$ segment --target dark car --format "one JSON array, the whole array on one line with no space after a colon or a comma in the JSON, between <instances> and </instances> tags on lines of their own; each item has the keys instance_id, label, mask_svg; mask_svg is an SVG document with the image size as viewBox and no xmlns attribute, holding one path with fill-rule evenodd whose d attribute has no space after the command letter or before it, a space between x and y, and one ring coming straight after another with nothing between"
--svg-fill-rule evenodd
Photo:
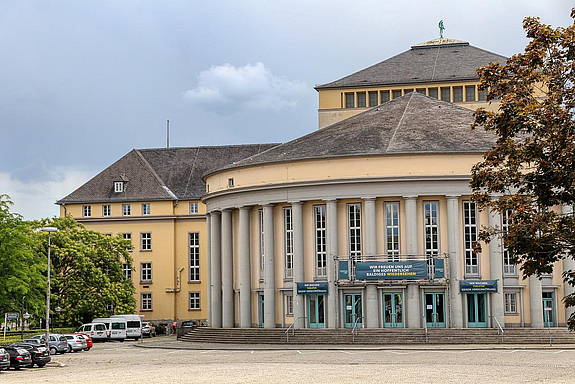
<instances>
[{"instance_id":1,"label":"dark car","mask_svg":"<svg viewBox=\"0 0 575 384\"><path fill-rule=\"evenodd\" d=\"M17 370L23 367L29 367L33 364L30 352L23 348L19 347L6 346L2 347L10 354L10 366Z\"/></svg>"},{"instance_id":2,"label":"dark car","mask_svg":"<svg viewBox=\"0 0 575 384\"><path fill-rule=\"evenodd\" d=\"M8 352L3 349L5 348L0 347L0 371L2 371L8 369L10 366L10 356Z\"/></svg>"},{"instance_id":3,"label":"dark car","mask_svg":"<svg viewBox=\"0 0 575 384\"><path fill-rule=\"evenodd\" d=\"M30 352L32 358L32 362L33 362L31 366L36 365L39 367L44 367L47 363L51 361L50 353L45 346L41 345L36 345L24 342L20 342L11 344L12 347L23 348Z\"/></svg>"}]
</instances>

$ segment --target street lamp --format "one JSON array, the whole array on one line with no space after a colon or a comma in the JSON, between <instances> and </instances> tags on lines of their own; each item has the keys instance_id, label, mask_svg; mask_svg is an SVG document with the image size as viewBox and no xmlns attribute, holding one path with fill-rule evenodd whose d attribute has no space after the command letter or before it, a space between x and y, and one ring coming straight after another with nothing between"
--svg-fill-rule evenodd
<instances>
[{"instance_id":1,"label":"street lamp","mask_svg":"<svg viewBox=\"0 0 575 384\"><path fill-rule=\"evenodd\" d=\"M48 351L50 350L49 345L49 329L50 323L49 325L50 307L50 258L51 244L51 240L50 236L52 232L58 232L58 229L54 227L44 227L40 230L48 233L48 258L47 281L47 287L46 310L46 326L45 339L46 347Z\"/></svg>"}]
</instances>

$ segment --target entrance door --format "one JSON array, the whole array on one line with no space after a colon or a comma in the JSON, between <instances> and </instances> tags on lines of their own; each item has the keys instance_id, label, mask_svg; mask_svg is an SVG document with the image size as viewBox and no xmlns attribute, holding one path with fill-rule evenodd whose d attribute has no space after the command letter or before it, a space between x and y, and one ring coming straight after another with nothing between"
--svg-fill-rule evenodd
<instances>
[{"instance_id":1,"label":"entrance door","mask_svg":"<svg viewBox=\"0 0 575 384\"><path fill-rule=\"evenodd\" d=\"M483 293L467 293L467 320L469 328L487 328L486 309L486 295Z\"/></svg>"},{"instance_id":2,"label":"entrance door","mask_svg":"<svg viewBox=\"0 0 575 384\"><path fill-rule=\"evenodd\" d=\"M403 327L403 302L401 293L383 293L383 309L384 327Z\"/></svg>"},{"instance_id":3,"label":"entrance door","mask_svg":"<svg viewBox=\"0 0 575 384\"><path fill-rule=\"evenodd\" d=\"M362 316L362 295L358 293L353 294L344 294L345 314L345 324L344 324L346 328L352 328L356 320L358 320L358 324L362 324L364 319L359 319Z\"/></svg>"},{"instance_id":4,"label":"entrance door","mask_svg":"<svg viewBox=\"0 0 575 384\"><path fill-rule=\"evenodd\" d=\"M553 292L542 292L543 307L544 325L546 327L551 327L555 326L555 314L554 303Z\"/></svg>"},{"instance_id":5,"label":"entrance door","mask_svg":"<svg viewBox=\"0 0 575 384\"><path fill-rule=\"evenodd\" d=\"M258 294L258 323L259 327L264 327L264 295L262 294Z\"/></svg>"},{"instance_id":6,"label":"entrance door","mask_svg":"<svg viewBox=\"0 0 575 384\"><path fill-rule=\"evenodd\" d=\"M324 328L324 322L325 324L324 315L324 295L308 295L308 304L309 326L311 328Z\"/></svg>"},{"instance_id":7,"label":"entrance door","mask_svg":"<svg viewBox=\"0 0 575 384\"><path fill-rule=\"evenodd\" d=\"M425 313L426 323L428 328L445 328L446 325L445 320L445 315L444 292L429 292L425 294Z\"/></svg>"}]
</instances>

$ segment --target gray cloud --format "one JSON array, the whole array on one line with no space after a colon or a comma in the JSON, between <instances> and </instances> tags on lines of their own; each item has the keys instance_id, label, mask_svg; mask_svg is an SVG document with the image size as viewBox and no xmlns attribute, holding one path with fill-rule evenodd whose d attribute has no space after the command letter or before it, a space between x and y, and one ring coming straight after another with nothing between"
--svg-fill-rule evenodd
<instances>
[{"instance_id":1,"label":"gray cloud","mask_svg":"<svg viewBox=\"0 0 575 384\"><path fill-rule=\"evenodd\" d=\"M10 173L10 179L14 181L19 181L24 184L54 182L61 182L65 179L63 174L53 171L48 168L43 160L38 159L32 163L17 169Z\"/></svg>"}]
</instances>

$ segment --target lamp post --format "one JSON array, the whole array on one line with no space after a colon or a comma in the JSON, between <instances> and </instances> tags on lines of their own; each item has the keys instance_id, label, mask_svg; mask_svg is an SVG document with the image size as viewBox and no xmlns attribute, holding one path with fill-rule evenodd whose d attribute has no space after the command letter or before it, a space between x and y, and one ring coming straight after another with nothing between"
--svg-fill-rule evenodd
<instances>
[{"instance_id":1,"label":"lamp post","mask_svg":"<svg viewBox=\"0 0 575 384\"><path fill-rule=\"evenodd\" d=\"M24 340L24 304L26 296L25 294L22 298L22 304L20 314L21 336L21 340Z\"/></svg>"},{"instance_id":2,"label":"lamp post","mask_svg":"<svg viewBox=\"0 0 575 384\"><path fill-rule=\"evenodd\" d=\"M52 232L56 232L59 230L54 227L44 227L40 230L48 233L48 258L47 281L47 287L46 310L46 324L45 341L47 350L49 351L49 329L50 323L49 319L50 313L50 264L51 240L50 236Z\"/></svg>"}]
</instances>

